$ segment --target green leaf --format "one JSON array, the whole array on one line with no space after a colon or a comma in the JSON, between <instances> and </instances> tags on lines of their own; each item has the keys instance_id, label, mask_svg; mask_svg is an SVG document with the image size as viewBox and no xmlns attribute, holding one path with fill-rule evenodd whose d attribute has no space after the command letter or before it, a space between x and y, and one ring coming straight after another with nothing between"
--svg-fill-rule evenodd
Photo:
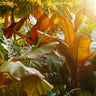
<instances>
[{"instance_id":1,"label":"green leaf","mask_svg":"<svg viewBox=\"0 0 96 96\"><path fill-rule=\"evenodd\" d=\"M0 55L3 57L8 54L8 52L1 44L0 46Z\"/></svg>"},{"instance_id":2,"label":"green leaf","mask_svg":"<svg viewBox=\"0 0 96 96\"><path fill-rule=\"evenodd\" d=\"M11 76L16 80L20 81L21 80L22 80L24 85L24 89L27 93L28 96L40 96L45 93L47 92L45 91L49 91L48 90L53 88L53 86L51 85L45 80L43 75L37 70L33 68L30 68L25 66L20 62L6 62L2 64L0 68L0 72L7 73L11 74L9 75Z\"/></svg>"},{"instance_id":3,"label":"green leaf","mask_svg":"<svg viewBox=\"0 0 96 96\"><path fill-rule=\"evenodd\" d=\"M19 39L17 42L20 47L25 43L25 39Z\"/></svg>"},{"instance_id":4,"label":"green leaf","mask_svg":"<svg viewBox=\"0 0 96 96\"><path fill-rule=\"evenodd\" d=\"M40 57L51 52L56 46L58 43L56 42L48 44L47 44L43 46L36 49L35 49L29 53L23 56L22 58L27 58L25 57L30 58L35 58Z\"/></svg>"},{"instance_id":5,"label":"green leaf","mask_svg":"<svg viewBox=\"0 0 96 96\"><path fill-rule=\"evenodd\" d=\"M2 30L0 30L0 39L2 39L4 34Z\"/></svg>"},{"instance_id":6,"label":"green leaf","mask_svg":"<svg viewBox=\"0 0 96 96\"><path fill-rule=\"evenodd\" d=\"M56 56L58 55L52 54L50 55L48 55L47 58L47 63L49 67L49 70L52 72L59 72L63 62L61 61L61 57Z\"/></svg>"},{"instance_id":7,"label":"green leaf","mask_svg":"<svg viewBox=\"0 0 96 96\"><path fill-rule=\"evenodd\" d=\"M36 75L37 76L40 78L43 78L43 76L40 72L33 68L29 68L25 66L20 62L5 62L1 65L0 70L0 72L8 73L15 79L19 81L20 80L22 80L30 76Z\"/></svg>"},{"instance_id":8,"label":"green leaf","mask_svg":"<svg viewBox=\"0 0 96 96\"><path fill-rule=\"evenodd\" d=\"M28 96L40 96L46 93L49 89L53 89L53 86L49 84L46 80L42 79L44 80L40 80L39 78L33 78L29 79L25 81L24 82L24 88L27 93ZM32 81L33 81L33 82L32 83Z\"/></svg>"}]
</instances>

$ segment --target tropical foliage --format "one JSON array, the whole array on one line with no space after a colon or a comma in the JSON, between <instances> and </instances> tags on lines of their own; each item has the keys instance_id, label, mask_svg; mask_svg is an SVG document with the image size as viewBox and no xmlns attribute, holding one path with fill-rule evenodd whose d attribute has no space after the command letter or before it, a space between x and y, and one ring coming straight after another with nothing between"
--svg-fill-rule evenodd
<instances>
[{"instance_id":1,"label":"tropical foliage","mask_svg":"<svg viewBox=\"0 0 96 96\"><path fill-rule=\"evenodd\" d=\"M95 28L96 16L91 9L87 7L87 5L82 8L77 8L79 9L77 13L71 13L72 10L69 5L65 6L65 3L72 4L73 0L70 2L64 1L64 2L61 0L56 2L51 0L41 0L27 0L25 2L22 0L12 0L14 1L8 0L8 2L10 1L10 4L13 4L12 9L11 21L9 20L10 14L7 10L6 15L4 21L5 19L4 25L3 22L0 31L0 95L5 96L72 96L86 96L86 94L93 96L95 96L96 94L96 87L95 83L96 81L95 77L96 73L96 62L95 64L96 56L96 33ZM14 17L14 4L16 4L20 7L18 4L21 2L28 4L32 4L29 2L34 2L32 3L39 5L35 7L34 8L33 15L31 14L27 14L26 12L26 16L16 20ZM60 11L58 5L59 7L62 1L64 5L64 12ZM47 9L46 13L44 9L47 3L48 3ZM1 4L6 4L7 1L1 1ZM50 12L49 8L55 9L54 10L54 12L52 9L52 15ZM90 33L89 31L87 32L88 29L90 29ZM89 94L85 91L88 90ZM42 8L38 7L42 5ZM54 7L53 5L54 2ZM30 13L32 12L27 12Z\"/></svg>"}]
</instances>

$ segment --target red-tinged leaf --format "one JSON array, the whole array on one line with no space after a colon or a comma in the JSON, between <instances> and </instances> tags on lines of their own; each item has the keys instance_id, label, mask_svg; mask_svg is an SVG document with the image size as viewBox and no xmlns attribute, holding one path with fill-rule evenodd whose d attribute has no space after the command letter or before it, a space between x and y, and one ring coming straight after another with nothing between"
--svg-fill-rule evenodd
<instances>
[{"instance_id":1,"label":"red-tinged leaf","mask_svg":"<svg viewBox=\"0 0 96 96\"><path fill-rule=\"evenodd\" d=\"M37 21L36 25L36 29L42 31L43 32L47 29L48 29L50 21L48 15L47 14L43 14Z\"/></svg>"},{"instance_id":2,"label":"red-tinged leaf","mask_svg":"<svg viewBox=\"0 0 96 96\"><path fill-rule=\"evenodd\" d=\"M75 22L75 31L76 31L80 24L81 24L84 17L84 11L85 11L83 7L82 9L78 11L75 18L76 18L74 24Z\"/></svg>"},{"instance_id":3,"label":"red-tinged leaf","mask_svg":"<svg viewBox=\"0 0 96 96\"><path fill-rule=\"evenodd\" d=\"M1 28L2 31L3 29L4 35L5 35L7 39L12 37L12 35L13 29L12 29L8 27L8 28L5 29Z\"/></svg>"},{"instance_id":4,"label":"red-tinged leaf","mask_svg":"<svg viewBox=\"0 0 96 96\"><path fill-rule=\"evenodd\" d=\"M69 47L73 42L75 38L75 34L76 36L74 29L72 25L64 16L60 16L60 23L62 27L62 30L65 35L65 40L64 40L67 45L68 43Z\"/></svg>"},{"instance_id":5,"label":"red-tinged leaf","mask_svg":"<svg viewBox=\"0 0 96 96\"><path fill-rule=\"evenodd\" d=\"M12 29L16 31L19 31L22 26L27 19L27 16L23 18L19 21L15 23L14 21L8 28Z\"/></svg>"},{"instance_id":6,"label":"red-tinged leaf","mask_svg":"<svg viewBox=\"0 0 96 96\"><path fill-rule=\"evenodd\" d=\"M19 31L22 26L24 22L27 18L27 17L24 18L20 20L20 21L15 23L14 21L10 26L5 29L1 28L3 30L6 37L7 38L11 38L11 37L15 30L16 32Z\"/></svg>"},{"instance_id":7,"label":"red-tinged leaf","mask_svg":"<svg viewBox=\"0 0 96 96\"><path fill-rule=\"evenodd\" d=\"M47 35L49 34L45 34L42 40L41 41L40 45L44 45L47 44L54 42L58 42L57 39L53 38L54 37ZM42 37L43 33L44 32L39 32L37 31L38 40L39 39Z\"/></svg>"},{"instance_id":8,"label":"red-tinged leaf","mask_svg":"<svg viewBox=\"0 0 96 96\"><path fill-rule=\"evenodd\" d=\"M15 58L11 60L13 62L20 61L20 58Z\"/></svg>"},{"instance_id":9,"label":"red-tinged leaf","mask_svg":"<svg viewBox=\"0 0 96 96\"><path fill-rule=\"evenodd\" d=\"M59 20L59 12L56 12L50 19L50 31L54 31L58 26Z\"/></svg>"},{"instance_id":10,"label":"red-tinged leaf","mask_svg":"<svg viewBox=\"0 0 96 96\"><path fill-rule=\"evenodd\" d=\"M64 44L61 40L54 38L53 37L48 35L49 34L45 34L42 40L41 41L40 45L44 45L49 44L53 42L59 42L59 44L57 44L56 48L59 54L64 56L65 52L67 48L66 44ZM37 35L39 39L40 39L43 34L42 32L38 32L37 30Z\"/></svg>"},{"instance_id":11,"label":"red-tinged leaf","mask_svg":"<svg viewBox=\"0 0 96 96\"><path fill-rule=\"evenodd\" d=\"M30 39L26 37L26 35L19 33L18 33L14 31L12 33L17 35L24 39L25 39L25 40L29 45L33 45L32 44Z\"/></svg>"},{"instance_id":12,"label":"red-tinged leaf","mask_svg":"<svg viewBox=\"0 0 96 96\"><path fill-rule=\"evenodd\" d=\"M37 58L45 55L48 54L55 49L55 48L58 43L56 42L52 42L54 43L47 44L38 48L35 49L29 53L28 53L22 57L20 58Z\"/></svg>"},{"instance_id":13,"label":"red-tinged leaf","mask_svg":"<svg viewBox=\"0 0 96 96\"><path fill-rule=\"evenodd\" d=\"M38 19L43 15L43 11L39 8L41 7L35 7L34 12L34 16L37 20Z\"/></svg>"},{"instance_id":14,"label":"red-tinged leaf","mask_svg":"<svg viewBox=\"0 0 96 96\"><path fill-rule=\"evenodd\" d=\"M49 19L48 15L44 14L43 14L41 18L39 18L36 24L36 25L33 26L31 30L31 33L30 34L34 44L36 45L38 41L37 30L39 30L43 32L47 29L48 29L49 25L50 21L49 23Z\"/></svg>"},{"instance_id":15,"label":"red-tinged leaf","mask_svg":"<svg viewBox=\"0 0 96 96\"><path fill-rule=\"evenodd\" d=\"M89 47L90 43L90 39L87 37L82 35L82 36L77 37L73 43L66 51L65 58L66 56L67 62L67 66L70 72L71 76L74 76L72 77L76 76L77 73L78 75L78 71L79 73L82 67L85 63L90 55L89 51L90 53Z\"/></svg>"},{"instance_id":16,"label":"red-tinged leaf","mask_svg":"<svg viewBox=\"0 0 96 96\"><path fill-rule=\"evenodd\" d=\"M30 35L33 41L34 45L36 45L38 41L37 31L35 27L35 25L34 25L31 30Z\"/></svg>"},{"instance_id":17,"label":"red-tinged leaf","mask_svg":"<svg viewBox=\"0 0 96 96\"><path fill-rule=\"evenodd\" d=\"M56 41L60 43L56 46L56 48L58 53L62 56L64 56L67 49L67 46L63 41L59 40L58 40Z\"/></svg>"},{"instance_id":18,"label":"red-tinged leaf","mask_svg":"<svg viewBox=\"0 0 96 96\"><path fill-rule=\"evenodd\" d=\"M9 77L9 76L2 73L0 73L0 88L4 88L9 86L12 82L12 81Z\"/></svg>"},{"instance_id":19,"label":"red-tinged leaf","mask_svg":"<svg viewBox=\"0 0 96 96\"><path fill-rule=\"evenodd\" d=\"M6 14L4 26L4 29L6 29L8 25L8 19L9 15L7 10Z\"/></svg>"},{"instance_id":20,"label":"red-tinged leaf","mask_svg":"<svg viewBox=\"0 0 96 96\"><path fill-rule=\"evenodd\" d=\"M68 17L69 15L70 21L72 20L72 16L71 15L68 7L66 6L65 6Z\"/></svg>"}]
</instances>

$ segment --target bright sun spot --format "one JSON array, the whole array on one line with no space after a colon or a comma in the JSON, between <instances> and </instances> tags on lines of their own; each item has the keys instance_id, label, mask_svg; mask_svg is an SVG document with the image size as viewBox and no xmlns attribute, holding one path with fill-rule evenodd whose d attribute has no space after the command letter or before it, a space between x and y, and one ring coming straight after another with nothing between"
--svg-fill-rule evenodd
<instances>
[{"instance_id":1,"label":"bright sun spot","mask_svg":"<svg viewBox=\"0 0 96 96\"><path fill-rule=\"evenodd\" d=\"M89 2L90 6L89 9L91 6L91 10L95 13L93 14L96 14L96 0L87 0L91 2Z\"/></svg>"}]
</instances>

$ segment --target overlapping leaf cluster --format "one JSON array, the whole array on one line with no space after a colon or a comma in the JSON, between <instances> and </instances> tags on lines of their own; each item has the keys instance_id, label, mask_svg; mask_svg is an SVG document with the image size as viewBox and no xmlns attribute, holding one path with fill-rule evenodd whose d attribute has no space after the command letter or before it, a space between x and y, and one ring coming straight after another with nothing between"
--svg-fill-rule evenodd
<instances>
[{"instance_id":1,"label":"overlapping leaf cluster","mask_svg":"<svg viewBox=\"0 0 96 96\"><path fill-rule=\"evenodd\" d=\"M33 42L25 35L22 34L18 32L21 27L26 20L27 18L27 16L19 21L20 22L14 22L10 25L8 27L8 13L6 13L5 23L3 28L2 29L6 38L11 38L12 36L12 34L18 35L25 40L28 44L28 45L32 46L32 44L35 46L33 50L30 52L19 58L14 58L13 60L9 61L3 61L2 65L0 67L0 77L1 75L0 82L0 88L3 88L9 86L14 80L18 82L21 81L22 81L24 85L24 89L27 93L28 96L40 96L45 93L48 89L52 89L54 87L51 85L45 80L43 75L37 70L33 68L27 67L20 62L21 59L26 58L31 59L35 59L42 56L48 54L50 58L50 56L51 52L55 49L59 54L60 56L64 56L66 59L66 64L65 62L70 78L71 78L70 81L72 83L72 87L76 87L80 85L79 84L80 73L86 62L89 58L91 56L89 47L91 42L90 38L87 37L83 35L77 36L76 37L76 32L80 24L82 23L83 17L85 15L90 18L90 19L95 20L94 18L96 17L95 15L89 15L88 12L92 13L91 12L91 11L85 8L82 9L77 13L76 18L74 22L72 23L72 17L67 7L66 8L68 18L65 16L61 16L59 12L56 12L51 18L38 7L37 6L34 10L34 16L37 20L36 24L32 26L31 30L30 35ZM65 39L63 40L59 39L61 38L56 38L51 35L53 35L52 33L57 29L59 25L63 34L65 35ZM73 23L74 23L74 27L73 24ZM5 83L8 82L7 84Z\"/></svg>"}]
</instances>

